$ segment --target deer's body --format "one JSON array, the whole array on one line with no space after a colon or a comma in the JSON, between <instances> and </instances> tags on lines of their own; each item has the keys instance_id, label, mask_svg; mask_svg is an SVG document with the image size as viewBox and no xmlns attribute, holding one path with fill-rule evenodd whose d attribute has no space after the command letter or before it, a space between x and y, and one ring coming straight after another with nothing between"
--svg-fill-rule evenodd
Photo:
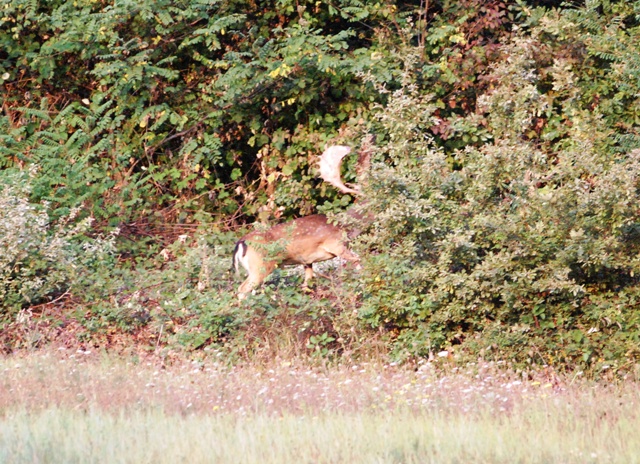
<instances>
[{"instance_id":1,"label":"deer's body","mask_svg":"<svg viewBox=\"0 0 640 464\"><path fill-rule=\"evenodd\" d=\"M314 275L312 264L338 257L353 262L358 262L360 258L346 247L345 240L348 234L342 228L329 223L325 215L315 214L277 225L265 231L254 231L241 238L236 244L232 260L237 273L239 266L246 268L248 276L239 288L238 295L240 299L245 298L247 294L260 285L278 265L303 265L305 269L304 287ZM357 185L349 187L342 182L340 171L342 160L352 149L347 146L331 146L326 149L320 158L320 174L323 179L344 193L360 195L360 189ZM365 149L359 162L364 169L368 164L368 153Z\"/></svg>"},{"instance_id":2,"label":"deer's body","mask_svg":"<svg viewBox=\"0 0 640 464\"><path fill-rule=\"evenodd\" d=\"M312 264L338 257L354 262L359 260L358 256L347 248L344 243L345 233L340 227L329 223L325 215L315 214L277 225L265 231L254 231L241 238L236 244L233 257L234 266L237 272L240 264L247 272L248 276L238 290L239 298L243 299L247 294L260 285L278 265L303 265L305 269L304 287L314 275Z\"/></svg>"}]
</instances>

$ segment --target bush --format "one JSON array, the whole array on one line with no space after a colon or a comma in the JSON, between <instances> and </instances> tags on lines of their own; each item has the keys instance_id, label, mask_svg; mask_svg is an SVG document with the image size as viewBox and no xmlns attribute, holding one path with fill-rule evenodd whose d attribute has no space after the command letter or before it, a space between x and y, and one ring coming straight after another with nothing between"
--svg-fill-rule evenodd
<instances>
[{"instance_id":1,"label":"bush","mask_svg":"<svg viewBox=\"0 0 640 464\"><path fill-rule=\"evenodd\" d=\"M396 357L425 356L442 349L470 354L544 364L566 362L568 366L618 366L637 356L638 321L634 310L640 290L639 279L640 182L640 150L622 154L604 149L607 129L601 120L569 97L550 109L541 90L535 42L516 40L504 55L509 57L494 69L496 88L478 101L494 141L447 156L425 135L434 118L435 106L408 85L393 94L387 106L379 108L376 131L380 141L365 195L369 200L364 207L374 212L376 220L361 240L365 262L361 317L374 327L385 327L394 338ZM574 117L554 146L546 147L528 134L537 119L557 110ZM560 96L569 95L570 68L557 60L546 74Z\"/></svg>"},{"instance_id":2,"label":"bush","mask_svg":"<svg viewBox=\"0 0 640 464\"><path fill-rule=\"evenodd\" d=\"M86 236L91 224L91 218L79 219L77 210L55 222L50 220L46 203L33 204L29 199L30 189L28 176L23 173L8 170L1 172L0 205L0 288L1 325L6 324L17 310L28 305L32 305L60 295L67 291L83 286L95 266L104 265L107 257L113 250L113 238L90 238Z\"/></svg>"}]
</instances>

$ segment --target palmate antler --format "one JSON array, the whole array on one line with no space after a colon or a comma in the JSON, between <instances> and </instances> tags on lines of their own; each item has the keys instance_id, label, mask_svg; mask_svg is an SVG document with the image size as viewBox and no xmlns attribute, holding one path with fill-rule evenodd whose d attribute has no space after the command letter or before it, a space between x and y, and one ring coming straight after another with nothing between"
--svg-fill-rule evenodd
<instances>
[{"instance_id":1,"label":"palmate antler","mask_svg":"<svg viewBox=\"0 0 640 464\"><path fill-rule=\"evenodd\" d=\"M340 175L342 161L345 156L351 152L351 147L337 145L326 148L320 158L319 163L320 175L323 180L331 184L344 193L347 193L355 195L360 195L361 193L359 186L350 187L344 184Z\"/></svg>"}]
</instances>

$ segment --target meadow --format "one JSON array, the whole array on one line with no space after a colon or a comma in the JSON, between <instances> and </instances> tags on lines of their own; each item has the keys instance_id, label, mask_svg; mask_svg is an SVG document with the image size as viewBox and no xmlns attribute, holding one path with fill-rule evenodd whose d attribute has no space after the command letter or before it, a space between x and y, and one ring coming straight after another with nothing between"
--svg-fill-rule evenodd
<instances>
[{"instance_id":1,"label":"meadow","mask_svg":"<svg viewBox=\"0 0 640 464\"><path fill-rule=\"evenodd\" d=\"M92 352L60 350L9 356L0 359L0 462L25 463L225 463L229 462L256 463L386 463L390 462L477 463L640 463L639 416L640 390L634 378L611 383L589 381L578 375L564 378L542 371L534 375L517 375L499 366L471 364L462 369L427 362L409 367L378 363L323 366L294 361L274 361L269 365L238 365L231 367L211 360L163 365L158 359L130 359Z\"/></svg>"},{"instance_id":2,"label":"meadow","mask_svg":"<svg viewBox=\"0 0 640 464\"><path fill-rule=\"evenodd\" d=\"M0 18L0 415L0 463L639 463L640 346L640 2L517 0L407 1L205 0L65 1L3 0ZM361 269L343 271L308 294L282 273L243 302L237 300L238 281L228 271L235 242L247 232L313 214L324 213L347 233L350 248L361 257ZM352 188L350 194L325 176L317 158L331 144L352 148L339 173ZM276 254L286 240L263 247Z\"/></svg>"}]
</instances>

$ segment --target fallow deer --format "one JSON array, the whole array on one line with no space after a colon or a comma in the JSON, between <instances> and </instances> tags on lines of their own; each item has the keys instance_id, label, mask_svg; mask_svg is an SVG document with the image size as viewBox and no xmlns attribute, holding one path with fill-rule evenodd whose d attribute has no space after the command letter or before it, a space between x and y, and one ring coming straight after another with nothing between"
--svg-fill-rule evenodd
<instances>
[{"instance_id":1,"label":"fallow deer","mask_svg":"<svg viewBox=\"0 0 640 464\"><path fill-rule=\"evenodd\" d=\"M303 265L305 269L303 288L307 288L309 280L314 277L313 263L329 260L338 257L350 262L358 262L360 258L345 245L346 231L336 225L330 223L324 214L315 214L276 225L265 231L254 231L241 238L236 244L233 255L233 264L238 274L240 264L247 272L249 277L239 286L238 297L242 300L254 289L260 286L278 265ZM320 159L320 174L323 179L345 193L359 195L361 190L356 186L347 187L342 181L340 175L341 160L352 150L345 146L331 146L325 150Z\"/></svg>"}]
</instances>

